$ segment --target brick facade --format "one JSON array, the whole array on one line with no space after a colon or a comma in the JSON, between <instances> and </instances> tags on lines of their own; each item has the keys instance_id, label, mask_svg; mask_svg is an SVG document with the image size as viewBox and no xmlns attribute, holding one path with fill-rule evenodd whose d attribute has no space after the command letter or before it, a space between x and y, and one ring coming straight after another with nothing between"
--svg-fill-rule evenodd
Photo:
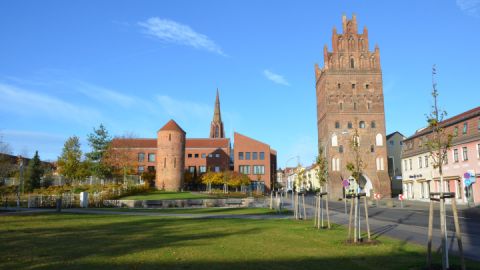
<instances>
[{"instance_id":1,"label":"brick facade","mask_svg":"<svg viewBox=\"0 0 480 270\"><path fill-rule=\"evenodd\" d=\"M318 145L324 149L329 162L330 192L332 198L343 197L342 179L348 178L351 174L346 168L346 164L353 161L350 144L356 128L360 138L360 153L366 167L363 172L371 191L380 193L384 196L391 196L390 183L387 171L387 154L385 136L384 102L379 49L377 45L373 51L369 51L368 31L366 27L359 34L355 14L349 21L344 15L342 19L342 27L343 33L339 34L334 27L332 35L332 52L328 51L327 45L324 49L324 68L315 65L317 110Z\"/></svg>"},{"instance_id":2,"label":"brick facade","mask_svg":"<svg viewBox=\"0 0 480 270\"><path fill-rule=\"evenodd\" d=\"M156 168L156 176L155 185L157 189L163 189L167 191L180 191L183 187L185 160L185 137L186 133L178 126L175 121L171 120L157 132L157 145Z\"/></svg>"}]
</instances>

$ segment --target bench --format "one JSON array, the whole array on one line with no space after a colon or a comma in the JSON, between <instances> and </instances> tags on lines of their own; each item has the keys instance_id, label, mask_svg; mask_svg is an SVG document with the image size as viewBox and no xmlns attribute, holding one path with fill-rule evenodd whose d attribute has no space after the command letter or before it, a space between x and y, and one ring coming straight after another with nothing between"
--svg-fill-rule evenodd
<instances>
[{"instance_id":1,"label":"bench","mask_svg":"<svg viewBox=\"0 0 480 270\"><path fill-rule=\"evenodd\" d=\"M238 207L242 205L243 204L243 200L241 199L227 199L225 203L226 205L230 206L234 205Z\"/></svg>"}]
</instances>

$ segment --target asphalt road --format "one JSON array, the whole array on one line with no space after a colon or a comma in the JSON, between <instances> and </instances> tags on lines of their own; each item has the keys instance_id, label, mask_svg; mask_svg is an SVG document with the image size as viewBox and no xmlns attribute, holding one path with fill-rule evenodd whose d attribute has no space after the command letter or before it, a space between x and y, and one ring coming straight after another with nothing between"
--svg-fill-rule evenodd
<instances>
[{"instance_id":1,"label":"asphalt road","mask_svg":"<svg viewBox=\"0 0 480 270\"><path fill-rule=\"evenodd\" d=\"M369 221L373 239L381 235L385 235L405 241L416 243L427 246L428 220L429 213L428 208L420 209L422 207L416 207L416 209L404 208L392 208L383 206L369 206L368 211ZM480 211L474 211L467 209L463 209L458 211L465 257L480 261ZM344 202L334 202L330 201L329 204L330 213L332 222L339 224L348 224L348 215L345 214L345 206ZM458 248L452 212L448 209L447 214L447 223L449 252L458 253ZM441 232L439 226L439 212L436 208L434 215L433 245L434 251L440 251L441 238ZM306 197L307 213L307 218L312 218L314 201L313 195ZM365 229L364 209L363 202L361 208L362 221L361 228ZM291 199L286 199L285 204L286 208L291 208ZM347 213L349 213L349 205L347 205ZM451 207L447 204L447 209Z\"/></svg>"}]
</instances>

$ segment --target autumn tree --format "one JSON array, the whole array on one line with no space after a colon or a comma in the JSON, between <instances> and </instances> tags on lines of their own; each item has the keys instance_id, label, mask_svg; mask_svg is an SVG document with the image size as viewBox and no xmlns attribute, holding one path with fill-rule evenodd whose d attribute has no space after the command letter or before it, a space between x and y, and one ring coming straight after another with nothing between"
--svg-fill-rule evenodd
<instances>
[{"instance_id":1,"label":"autumn tree","mask_svg":"<svg viewBox=\"0 0 480 270\"><path fill-rule=\"evenodd\" d=\"M15 165L14 163L9 156L13 153L12 152L10 145L3 140L3 137L1 133L0 136L0 184L2 184L4 179L12 175L12 174L15 170Z\"/></svg>"},{"instance_id":2,"label":"autumn tree","mask_svg":"<svg viewBox=\"0 0 480 270\"><path fill-rule=\"evenodd\" d=\"M78 136L74 136L67 139L62 150L62 153L60 157L58 157L58 169L60 174L66 177L69 184L71 181L75 181L83 179L88 175L88 168L86 164L82 162L82 154L80 141Z\"/></svg>"},{"instance_id":3,"label":"autumn tree","mask_svg":"<svg viewBox=\"0 0 480 270\"><path fill-rule=\"evenodd\" d=\"M128 143L122 144L122 141L127 141L134 138L134 134L126 134L119 137L114 138L107 148L104 158L105 164L112 167L112 171L113 175L119 177L119 176L123 178L123 182L126 183L127 181L127 175L134 173L137 165L137 161L136 157L132 155L132 150ZM119 146L114 144L117 139Z\"/></svg>"}]
</instances>

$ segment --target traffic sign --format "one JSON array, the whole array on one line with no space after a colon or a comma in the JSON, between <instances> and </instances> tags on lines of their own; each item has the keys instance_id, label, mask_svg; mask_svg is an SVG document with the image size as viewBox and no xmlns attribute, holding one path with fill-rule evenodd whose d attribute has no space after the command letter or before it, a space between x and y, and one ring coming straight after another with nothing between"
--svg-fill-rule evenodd
<instances>
[{"instance_id":1,"label":"traffic sign","mask_svg":"<svg viewBox=\"0 0 480 270\"><path fill-rule=\"evenodd\" d=\"M399 200L402 201L404 200L404 195L403 194L399 194L398 197Z\"/></svg>"},{"instance_id":2,"label":"traffic sign","mask_svg":"<svg viewBox=\"0 0 480 270\"><path fill-rule=\"evenodd\" d=\"M349 187L350 183L348 179L344 179L342 182L342 184L344 187L345 188Z\"/></svg>"},{"instance_id":3,"label":"traffic sign","mask_svg":"<svg viewBox=\"0 0 480 270\"><path fill-rule=\"evenodd\" d=\"M374 199L378 200L381 199L381 194L379 193L374 193Z\"/></svg>"}]
</instances>

